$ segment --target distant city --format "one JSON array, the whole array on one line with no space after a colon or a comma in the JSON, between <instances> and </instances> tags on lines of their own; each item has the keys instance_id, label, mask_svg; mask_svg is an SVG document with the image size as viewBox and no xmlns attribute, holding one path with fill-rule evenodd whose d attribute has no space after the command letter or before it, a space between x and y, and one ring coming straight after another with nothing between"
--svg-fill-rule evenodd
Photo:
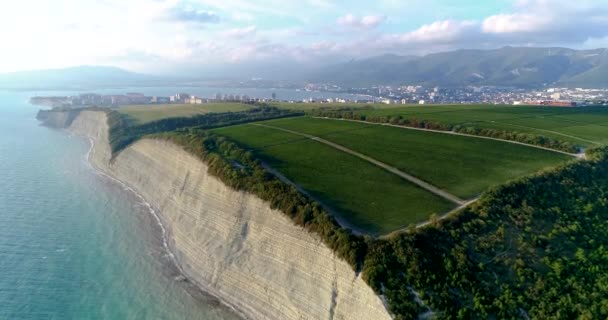
<instances>
[{"instance_id":1,"label":"distant city","mask_svg":"<svg viewBox=\"0 0 608 320\"><path fill-rule=\"evenodd\" d=\"M368 88L350 88L346 89L330 84L309 84L302 88L297 89L310 92L327 92L352 94L354 98L308 98L300 100L278 99L274 92L271 98L259 98L241 94L228 94L218 93L211 97L201 97L187 93L179 93L169 96L147 96L142 93L135 92L123 94L103 95L92 93L88 93L71 96L39 96L31 98L31 102L35 104L56 107L103 106L117 107L126 105L171 104L201 104L223 102L238 102L245 103L268 102L313 103L356 103L413 104L500 104L523 105L567 106L608 105L608 89L564 88L522 89L494 87L490 86L453 88L427 87L418 85L390 86L376 86Z\"/></svg>"},{"instance_id":2,"label":"distant city","mask_svg":"<svg viewBox=\"0 0 608 320\"><path fill-rule=\"evenodd\" d=\"M276 99L275 93L272 99L258 98L252 98L247 95L233 94L224 94L218 93L212 98L206 98L200 97L186 93L179 93L169 96L147 96L142 93L131 93L112 95L103 95L92 93L86 93L73 96L38 96L31 98L31 103L39 105L43 105L55 107L105 106L141 105L166 104L201 104L219 102L236 102L251 103L272 101Z\"/></svg>"},{"instance_id":3,"label":"distant city","mask_svg":"<svg viewBox=\"0 0 608 320\"><path fill-rule=\"evenodd\" d=\"M387 104L478 104L482 103L489 104L536 105L563 106L608 105L608 89L562 88L523 89L488 86L481 86L477 87L471 86L456 88L428 87L417 85L406 85L397 87L391 86L376 86L369 88L355 88L343 89L338 86L325 84L319 85L308 84L306 90L330 91L373 96L377 101Z\"/></svg>"}]
</instances>

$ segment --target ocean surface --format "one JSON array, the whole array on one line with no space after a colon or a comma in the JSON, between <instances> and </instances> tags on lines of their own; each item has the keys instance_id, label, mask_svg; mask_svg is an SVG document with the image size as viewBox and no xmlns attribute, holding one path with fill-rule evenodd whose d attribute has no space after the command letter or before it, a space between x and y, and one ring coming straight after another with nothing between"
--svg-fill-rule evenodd
<instances>
[{"instance_id":1,"label":"ocean surface","mask_svg":"<svg viewBox=\"0 0 608 320\"><path fill-rule=\"evenodd\" d=\"M64 132L39 126L35 118L38 107L28 105L27 98L40 92L0 92L0 319L239 319L230 310L198 290L181 277L163 246L160 228L142 201L116 183L96 173L86 160L89 144L86 140L69 136Z\"/></svg>"},{"instance_id":2,"label":"ocean surface","mask_svg":"<svg viewBox=\"0 0 608 320\"><path fill-rule=\"evenodd\" d=\"M82 91L79 93L117 94L124 94L128 92L133 92L142 93L149 96L168 96L180 93L186 93L204 98L215 98L216 94L241 95L246 95L252 98L268 99L272 97L273 93L276 95L276 99L290 101L300 101L311 98L318 100L332 98L341 98L353 100L367 100L375 98L369 96L344 93L297 90L293 89L269 88L233 88L211 87L137 87L109 88L94 90L88 90ZM65 92L57 91L37 92L31 91L29 96L38 95L42 96L47 95L68 95L77 94L80 92Z\"/></svg>"}]
</instances>

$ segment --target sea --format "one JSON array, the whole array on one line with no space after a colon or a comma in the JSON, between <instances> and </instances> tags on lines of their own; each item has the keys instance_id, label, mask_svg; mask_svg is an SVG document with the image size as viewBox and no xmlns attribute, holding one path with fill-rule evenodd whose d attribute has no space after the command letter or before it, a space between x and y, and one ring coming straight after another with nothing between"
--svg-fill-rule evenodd
<instances>
[{"instance_id":1,"label":"sea","mask_svg":"<svg viewBox=\"0 0 608 320\"><path fill-rule=\"evenodd\" d=\"M68 135L65 131L41 127L35 117L39 107L28 104L29 97L36 95L65 95L79 92L22 92L0 91L0 319L241 319L236 313L216 299L201 291L181 275L163 244L161 228L143 200L116 182L98 173L86 160L91 145L83 138ZM190 92L201 95L222 90L215 89L167 88L123 88L92 91L102 93L140 92L150 95L166 95L177 92ZM275 90L253 89L232 89L228 94L246 94L253 97L268 98ZM277 94L285 99L299 99L317 96L299 91L280 90Z\"/></svg>"}]
</instances>

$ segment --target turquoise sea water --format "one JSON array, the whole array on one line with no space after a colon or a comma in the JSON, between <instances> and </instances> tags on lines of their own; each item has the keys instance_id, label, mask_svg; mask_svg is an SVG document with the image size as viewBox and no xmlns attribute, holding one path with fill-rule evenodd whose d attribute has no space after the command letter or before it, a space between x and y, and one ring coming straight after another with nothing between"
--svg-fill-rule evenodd
<instances>
[{"instance_id":1,"label":"turquoise sea water","mask_svg":"<svg viewBox=\"0 0 608 320\"><path fill-rule=\"evenodd\" d=\"M31 93L12 93L0 92L0 319L238 319L233 313L186 282L182 281L162 245L159 227L142 202L135 196L107 178L97 174L86 161L88 142L68 135L61 131L40 127L35 119L37 108L26 103Z\"/></svg>"}]
</instances>

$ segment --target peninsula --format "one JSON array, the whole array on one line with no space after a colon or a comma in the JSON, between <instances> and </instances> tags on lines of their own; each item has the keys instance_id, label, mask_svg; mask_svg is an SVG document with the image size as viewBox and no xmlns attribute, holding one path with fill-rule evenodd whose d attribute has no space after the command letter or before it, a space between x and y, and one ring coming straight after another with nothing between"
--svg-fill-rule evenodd
<instances>
[{"instance_id":1,"label":"peninsula","mask_svg":"<svg viewBox=\"0 0 608 320\"><path fill-rule=\"evenodd\" d=\"M442 319L495 318L561 318L554 315L607 316L603 286L608 260L605 249L608 216L603 195L608 193L608 138L603 122L608 123L608 110L602 107L575 108L563 107L462 105L390 107L373 104L366 107L257 102L199 112L172 114L172 110L142 109L62 108L38 112L41 123L92 139L91 163L99 170L127 184L147 200L165 225L168 246L185 276L250 319L405 319L435 317Z\"/></svg>"}]
</instances>

